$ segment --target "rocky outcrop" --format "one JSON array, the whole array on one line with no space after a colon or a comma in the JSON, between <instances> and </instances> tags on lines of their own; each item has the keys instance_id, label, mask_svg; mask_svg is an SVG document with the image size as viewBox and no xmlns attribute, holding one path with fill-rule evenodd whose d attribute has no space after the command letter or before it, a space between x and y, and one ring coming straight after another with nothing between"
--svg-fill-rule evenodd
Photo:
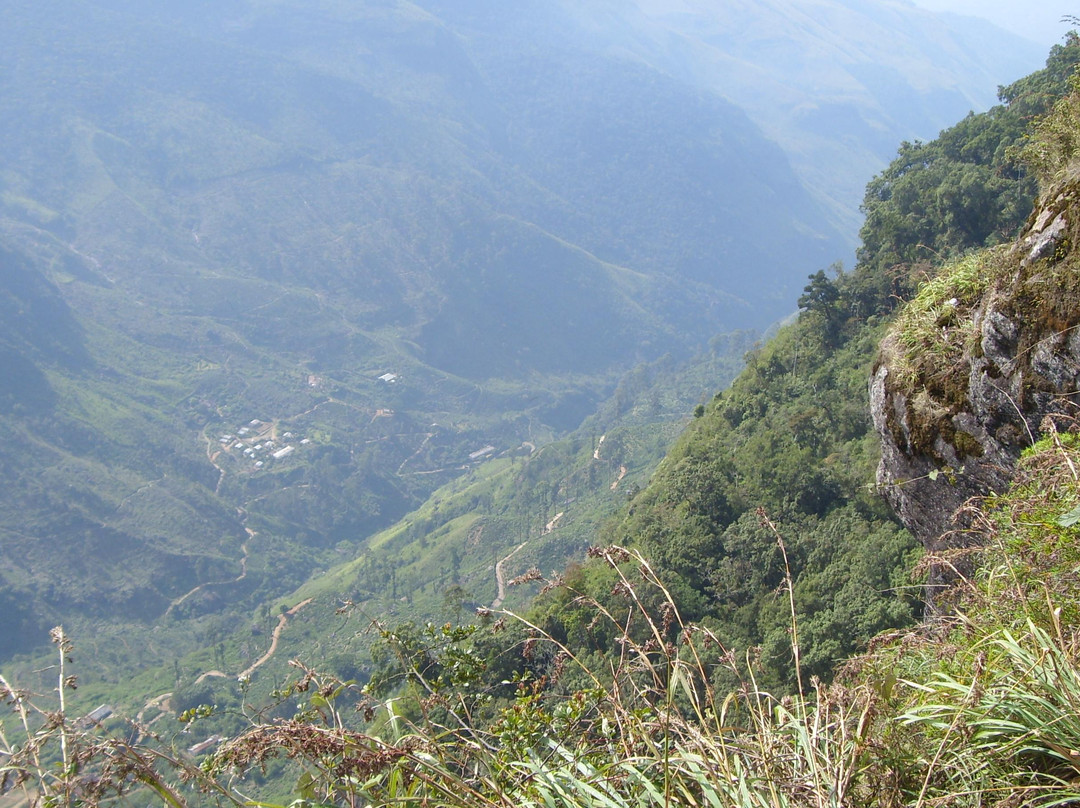
<instances>
[{"instance_id":1,"label":"rocky outcrop","mask_svg":"<svg viewBox=\"0 0 1080 808\"><path fill-rule=\"evenodd\" d=\"M1005 490L1021 452L1049 429L1067 430L1076 424L1080 384L1080 251L1072 251L1080 236L1080 181L1074 180L1046 196L1029 220L1025 234L1012 246L969 258L962 270L946 269L900 316L884 343L870 386L872 417L883 444L877 481L902 521L930 551L963 544L963 533L949 530L952 515L971 497Z\"/></svg>"}]
</instances>

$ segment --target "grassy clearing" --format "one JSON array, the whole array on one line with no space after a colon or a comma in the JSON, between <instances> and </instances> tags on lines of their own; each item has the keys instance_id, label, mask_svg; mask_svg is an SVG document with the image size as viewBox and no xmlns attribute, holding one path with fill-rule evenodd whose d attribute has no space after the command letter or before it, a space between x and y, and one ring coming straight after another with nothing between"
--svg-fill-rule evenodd
<instances>
[{"instance_id":1,"label":"grassy clearing","mask_svg":"<svg viewBox=\"0 0 1080 808\"><path fill-rule=\"evenodd\" d=\"M991 287L1003 269L1002 251L986 250L971 253L944 266L936 276L922 285L916 297L900 311L886 343L886 350L890 355L890 366L906 392L911 393L924 386L932 393L942 391L955 397L966 387L966 364L963 360L964 352L970 352L978 336L974 318L975 309L984 292Z\"/></svg>"}]
</instances>

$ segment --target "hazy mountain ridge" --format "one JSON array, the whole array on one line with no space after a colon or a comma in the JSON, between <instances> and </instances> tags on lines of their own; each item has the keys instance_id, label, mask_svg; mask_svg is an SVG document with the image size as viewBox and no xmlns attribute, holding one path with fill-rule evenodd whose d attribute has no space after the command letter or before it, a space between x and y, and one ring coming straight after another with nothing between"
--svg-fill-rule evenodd
<instances>
[{"instance_id":1,"label":"hazy mountain ridge","mask_svg":"<svg viewBox=\"0 0 1080 808\"><path fill-rule=\"evenodd\" d=\"M842 252L845 239L800 184L782 153L737 106L634 57L589 49L590 35L557 6L536 3L483 19L486 7L376 3L149 5L82 1L10 4L0 39L0 237L13 256L6 266L33 266L40 278L12 293L14 306L57 313L49 333L12 318L5 362L26 381L14 399L48 403L9 419L4 466L13 479L3 521L9 587L55 576L64 592L40 589L34 609L58 620L66 609L159 616L185 598L170 614L205 615L235 595L246 607L289 589L419 503L487 444L507 455L570 427L609 392L623 369L671 350L681 356L718 331L765 325L788 312L806 274ZM265 465L219 443L254 418L312 441L285 463ZM97 560L106 546L123 547L140 562L127 568ZM79 557L64 571L57 544ZM246 526L262 536L245 550ZM72 363L56 352L72 340ZM233 590L198 585L230 580Z\"/></svg>"},{"instance_id":2,"label":"hazy mountain ridge","mask_svg":"<svg viewBox=\"0 0 1080 808\"><path fill-rule=\"evenodd\" d=\"M133 244L166 241L182 269L210 260L270 280L312 281L339 294L346 292L361 316L386 306L399 312L402 299L415 314L403 325L414 328L432 315L431 298L456 299L437 292L448 273L464 271L468 258L443 248L455 240L454 231L478 215L488 219L503 209L542 223L542 229L575 237L613 219L611 213L581 215L596 201L594 186L548 197L548 204L536 211L535 181L526 180L527 199L511 189L521 171L455 137L415 118L408 102L384 105L369 96L375 115L358 111L355 83L336 99L298 95L301 86L334 84L304 70L287 70L284 83L267 85L256 79L253 106L284 105L302 117L296 122L268 121L268 141L242 107L223 119L212 77L234 71L237 65L192 37L181 58L201 67L191 76L166 74L150 81L151 89L126 95L123 118L83 124L75 142L55 144L56 151L72 150L83 161L89 217L82 219L83 238L100 239L100 232L127 229L125 244L80 244L80 249L100 259L104 250L118 271L137 262L140 276L149 268L133 254L123 255ZM634 199L646 178L606 193L617 201ZM34 195L46 209L63 208L63 201L37 184ZM682 294L683 317L695 308L694 298L716 296L704 287L698 295ZM314 137L298 148L290 128L300 122ZM724 320L758 318L738 307L726 311ZM599 293L591 302L596 314L620 319L616 312L596 312L608 297ZM648 333L655 325L632 317L627 328ZM650 273L676 277L653 257ZM186 85L196 90L196 98L180 100L175 93ZM273 246L268 253L251 251L252 238ZM696 314L700 328L715 315L708 308ZM628 132L647 128L647 116L624 127ZM594 245L598 249L620 243L617 235ZM530 262L517 260L516 272L532 271ZM273 74L272 64L264 55L261 74ZM480 157L479 165L463 173L462 167ZM113 96L123 87L123 76L113 84ZM507 179L491 182L494 168ZM223 243L221 232L241 235ZM635 220L646 223L650 213L644 210ZM697 239L715 240L707 229ZM562 352L561 361L572 361L573 353ZM263 208L272 218L251 215ZM580 164L565 173L580 176ZM164 304L176 290L165 289ZM137 210L156 212L149 218ZM624 357L632 346L624 341Z\"/></svg>"},{"instance_id":3,"label":"hazy mountain ridge","mask_svg":"<svg viewBox=\"0 0 1080 808\"><path fill-rule=\"evenodd\" d=\"M609 25L602 11L621 4L575 5L573 11L611 51L642 60L692 86L735 102L786 152L802 182L852 234L858 226L858 207L866 178L882 168L891 158L897 141L931 138L969 110L986 108L994 102L993 89L1040 66L1044 50L975 18L936 15L905 2L862 3L824 2L811 5L784 0L761 3L645 2L633 4L636 13L621 12L624 27Z\"/></svg>"},{"instance_id":4,"label":"hazy mountain ridge","mask_svg":"<svg viewBox=\"0 0 1080 808\"><path fill-rule=\"evenodd\" d=\"M562 78L551 75L550 64L533 65L524 73L545 75L546 86L562 88L551 98L565 107L568 100L581 96L585 105L580 111L564 111L567 121L582 129L559 136L541 102L536 108L507 116L505 107L518 95L536 104L540 97L535 93L521 94L514 68L489 73L507 78L504 91L492 90L464 50L466 44L437 20L403 6L366 14L354 11L350 30L363 29L364 41L382 46L384 53L362 52L359 64L372 63L383 69L355 70L352 80L329 79L323 70L299 66L311 61L310 53L302 52L290 62L273 65L266 48L303 40L310 31L324 37L331 25L339 23L344 12L334 4L324 4L323 17L316 13L277 19L268 27L266 18L253 11L203 11L196 26L189 22L190 31L209 29L217 39L203 41L193 33L184 45L163 49L174 56L176 66L186 64L184 76L138 76L146 88L133 96L125 96L124 116L134 119L106 125L115 130L107 141L125 167L138 166L140 156L123 148L124 142L154 144L171 168L164 175L144 177L142 184L159 182L171 191L198 188L200 182L233 178L261 170L271 172L263 179L282 189L281 197L293 202L278 218L303 222L300 196L304 206L317 205L299 187L288 191L290 170L297 159L349 164L389 166L404 160L411 166L426 165L419 177L414 166L397 178L386 175L371 177L379 188L402 187L417 180L435 182L430 192L387 211L380 205L365 216L362 199L350 195L331 203L337 210L349 210L353 221L413 220L424 224L423 228L388 234L398 245L372 249L365 240L344 234L351 251L322 253L322 262L338 267L345 264L396 266L420 256L421 288L438 288L441 271L437 265L422 266L433 258L422 247L431 223L437 231L429 237L436 245L445 243L445 234L437 228L454 228L462 212L446 207L433 196L451 194L459 199L472 199L492 212L523 207L524 218L539 222L542 228L580 242L604 261L638 265L660 275L684 278L689 275L716 286L715 267L755 260L769 264L783 264L792 247L784 247L771 257L759 254L763 245L774 248L775 238L746 239L752 246L740 248L711 233L724 220L756 207L756 198L768 204L778 199L793 200L805 198L793 222L801 235L817 232L826 238L813 264L826 263L837 251L837 241L828 241L827 231L792 177L779 172L760 183L756 177L737 178L738 165L784 166L784 158L776 151L747 155L744 149L755 141L764 142L751 128L744 128L745 134L738 134L740 114L717 107L717 98L701 109L705 116L686 133L690 136L684 147L671 151L680 131L649 131L647 136L665 143L665 150L656 156L668 158L665 164L650 166L646 144L626 139L626 134L647 127L650 120L677 120L670 112L647 101L636 114L631 105L649 96L641 93L661 76L650 77L648 69L636 78L630 67L608 59L607 76L600 76L602 91L574 90L575 76L587 76L592 57L583 60ZM517 166L559 166L578 144L588 143L588 137L600 137L590 148L561 169L544 168L537 184L556 192L544 209L537 210L532 193L528 201L496 193L490 183L475 184L478 174L443 173L481 140L486 145L508 141L504 131L512 119L516 135L510 156L517 159ZM723 140L706 146L707 151L695 156L695 132L711 126L710 121L721 121L724 127L736 126L735 142L743 142L710 168L709 161L724 150ZM188 134L159 123L171 113L182 116L178 120L192 120L204 134L225 125L233 145L187 140ZM454 105L453 98L462 101L455 111L454 126L432 139L435 130L414 124L410 117L419 107L426 111ZM213 224L210 233L200 233L199 220L221 218L222 213L200 203L202 211L178 210L173 215L180 220L192 220L191 235L198 239L209 237L207 250L213 248ZM100 22L100 36L105 42L123 40L125 23L132 32L141 29L127 14L114 14ZM238 64L241 68L240 84L252 88L245 93L249 110L222 95L221 76L234 72ZM642 197L641 188L661 189L671 184L673 193L638 213L618 206ZM678 84L664 79L650 94L667 99L680 117L686 114L688 96L681 101L672 95L680 92ZM376 85L385 81L387 65L396 66L395 75L405 79L393 85L398 94L391 102L381 102L375 97ZM311 240L295 233L282 244L278 252L308 255L320 253ZM713 189L720 187L718 180L752 191L749 197L742 194L735 205L716 198ZM304 229L323 230L328 241L343 236L344 222L333 222L331 228L319 228L318 216L309 216ZM189 101L169 100L176 91L168 86L176 82L196 90L194 105ZM399 274L394 270L353 279L378 291L380 282ZM782 222L763 229L750 219L736 228L742 233L786 231ZM723 310L723 319L733 325L749 325L738 308ZM294 120L267 118L267 111L286 103ZM421 74L427 83L418 101L409 97L409 91ZM679 303L683 310L682 329L690 321L686 316L698 295L688 295ZM232 244L216 255L233 263L240 252ZM123 86L124 61L112 67L117 89ZM259 262L253 271L274 273L273 263L267 265L265 257L251 257ZM611 177L596 184L596 169L610 163ZM625 83L626 94L609 97L612 80ZM621 230L596 239L612 221L622 221ZM239 42L223 54L214 43L230 38ZM229 203L235 208L250 209L252 200L238 198ZM389 288L383 300L401 299L401 288ZM702 207L694 200L709 201L705 208L711 211L704 219L695 214ZM695 166L692 176L678 178L680 166ZM604 143L602 128L608 120L613 142ZM627 174L637 166L648 167L638 180ZM593 178L582 186L583 167L592 168ZM106 151L102 136L95 135L91 146ZM299 155L295 135L301 130L306 135ZM482 171L489 176L492 166L490 158L483 158ZM270 243L282 236L277 231L260 237ZM393 43L421 43L413 49L395 48ZM303 278L310 277L310 265L297 270ZM160 36L164 29L149 25L146 30ZM702 310L697 316L713 320L714 313ZM267 75L277 77L268 85L257 77ZM647 322L636 322L632 327L651 330ZM176 238L189 235L174 224ZM305 173L311 166L303 161L296 169ZM267 188L261 183L253 192L265 195ZM695 181L705 186L686 194ZM775 303L769 307L774 316L782 311ZM596 100L611 106L590 109ZM685 229L700 220L699 231ZM234 230L226 217L221 228ZM728 277L721 284L730 288L734 279ZM777 302L787 298L782 290L776 294ZM134 65L144 60L124 55ZM631 244L647 245L645 254ZM196 254L189 249L184 251L197 262ZM99 56L91 51L85 58L93 60ZM345 157L346 153L355 154L358 147L363 155ZM401 244L412 245L403 255ZM474 108L483 108L484 114L474 114ZM736 292L754 292L753 286ZM539 121L538 125L529 123L530 116ZM117 168L110 166L109 173L115 176ZM671 233L673 223L682 229ZM390 52L392 59L378 57ZM517 133L524 122L524 135ZM588 114L596 116L590 125ZM385 139L393 131L393 140ZM322 191L323 182L315 184Z\"/></svg>"}]
</instances>

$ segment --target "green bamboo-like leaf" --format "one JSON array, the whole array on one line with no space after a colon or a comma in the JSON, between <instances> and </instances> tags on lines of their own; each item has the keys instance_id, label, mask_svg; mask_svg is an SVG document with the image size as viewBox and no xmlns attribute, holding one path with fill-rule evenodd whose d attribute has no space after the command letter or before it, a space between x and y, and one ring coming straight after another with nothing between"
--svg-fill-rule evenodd
<instances>
[{"instance_id":1,"label":"green bamboo-like leaf","mask_svg":"<svg viewBox=\"0 0 1080 808\"><path fill-rule=\"evenodd\" d=\"M1057 524L1062 527L1071 527L1080 522L1080 505L1079 505L1070 511L1058 517Z\"/></svg>"}]
</instances>

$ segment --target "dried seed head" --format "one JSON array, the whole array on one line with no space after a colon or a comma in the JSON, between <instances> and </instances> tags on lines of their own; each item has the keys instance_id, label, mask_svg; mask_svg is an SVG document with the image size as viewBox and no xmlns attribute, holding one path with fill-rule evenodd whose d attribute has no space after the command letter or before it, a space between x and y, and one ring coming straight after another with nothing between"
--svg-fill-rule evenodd
<instances>
[{"instance_id":1,"label":"dried seed head","mask_svg":"<svg viewBox=\"0 0 1080 808\"><path fill-rule=\"evenodd\" d=\"M662 627L665 634L669 632L674 623L676 614L674 606L669 602L665 602L662 608Z\"/></svg>"},{"instance_id":2,"label":"dried seed head","mask_svg":"<svg viewBox=\"0 0 1080 808\"><path fill-rule=\"evenodd\" d=\"M542 573L536 568L532 568L522 575L509 580L508 585L514 586L543 579Z\"/></svg>"}]
</instances>

